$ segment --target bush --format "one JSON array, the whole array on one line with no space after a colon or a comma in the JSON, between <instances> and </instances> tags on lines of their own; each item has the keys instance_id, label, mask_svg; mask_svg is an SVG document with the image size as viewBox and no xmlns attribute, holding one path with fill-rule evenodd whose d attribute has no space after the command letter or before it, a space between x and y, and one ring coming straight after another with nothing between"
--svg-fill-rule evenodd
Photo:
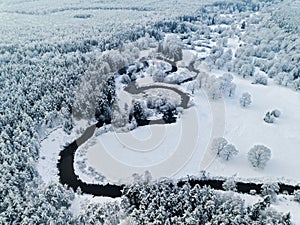
<instances>
[{"instance_id":1,"label":"bush","mask_svg":"<svg viewBox=\"0 0 300 225\"><path fill-rule=\"evenodd\" d=\"M271 113L271 115L272 115L277 118L279 118L281 114L281 113L278 109L274 109Z\"/></svg>"},{"instance_id":2,"label":"bush","mask_svg":"<svg viewBox=\"0 0 300 225\"><path fill-rule=\"evenodd\" d=\"M268 112L267 112L264 118L264 121L267 123L274 123L274 115L272 113Z\"/></svg>"}]
</instances>

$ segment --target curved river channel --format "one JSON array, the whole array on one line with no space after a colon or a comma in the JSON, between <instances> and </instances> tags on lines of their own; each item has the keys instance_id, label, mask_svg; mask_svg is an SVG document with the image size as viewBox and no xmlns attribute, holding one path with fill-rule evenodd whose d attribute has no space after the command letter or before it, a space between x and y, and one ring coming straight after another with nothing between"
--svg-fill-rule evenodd
<instances>
[{"instance_id":1,"label":"curved river channel","mask_svg":"<svg viewBox=\"0 0 300 225\"><path fill-rule=\"evenodd\" d=\"M101 121L87 128L82 135L71 143L64 147L64 150L60 152L60 158L57 164L59 172L60 182L75 190L80 187L82 193L90 194L96 196L121 197L124 185L118 185L108 184L104 185L98 184L89 184L82 181L80 179L75 173L74 166L74 158L76 150L90 138L93 136L96 128L100 128L105 124L111 124L110 120L105 121ZM171 90L181 96L181 100L180 107L187 109L190 98L188 94L174 87L155 84L143 87L137 87L135 82L131 82L124 90L131 94L138 94L151 89L156 89L158 88ZM215 189L223 190L222 185L225 180L198 179L200 180L194 179L186 181L181 181L177 184L180 186L187 182L192 186L197 184L201 186L207 185ZM260 193L262 184L249 183L237 182L237 191L243 193L248 193L252 190L256 190L256 193ZM300 187L279 183L280 193L287 192L288 194L292 194L294 190L300 189ZM166 122L161 119L149 121L143 125L152 124L165 124ZM172 63L172 72L178 70ZM199 72L192 67L191 71Z\"/></svg>"}]
</instances>

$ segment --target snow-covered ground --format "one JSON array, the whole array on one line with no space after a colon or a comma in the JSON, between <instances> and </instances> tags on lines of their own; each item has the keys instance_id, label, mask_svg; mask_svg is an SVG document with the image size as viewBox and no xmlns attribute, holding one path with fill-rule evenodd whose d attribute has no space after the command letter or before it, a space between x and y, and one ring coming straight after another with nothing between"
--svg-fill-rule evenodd
<instances>
[{"instance_id":1,"label":"snow-covered ground","mask_svg":"<svg viewBox=\"0 0 300 225\"><path fill-rule=\"evenodd\" d=\"M300 150L299 146L300 142L300 97L299 93L287 88L273 84L269 82L268 86L251 84L251 81L235 77L234 81L237 85L236 95L232 98L225 98L225 104L226 110L225 117L226 119L224 137L234 144L241 153L231 161L227 162L220 160L216 160L207 170L213 174L217 175L230 176L235 174L239 177L250 178L265 178L275 180L279 180L283 178L286 180L290 179L292 183L299 183L300 172L296 169L298 164L295 159L299 157ZM254 144L262 144L269 147L272 151L272 158L264 170L256 170L252 168L247 160L247 153ZM273 124L268 124L263 121L265 113L274 109L279 109L282 114ZM252 103L249 107L243 108L239 106L239 98L243 92L249 92L252 96Z\"/></svg>"}]
</instances>

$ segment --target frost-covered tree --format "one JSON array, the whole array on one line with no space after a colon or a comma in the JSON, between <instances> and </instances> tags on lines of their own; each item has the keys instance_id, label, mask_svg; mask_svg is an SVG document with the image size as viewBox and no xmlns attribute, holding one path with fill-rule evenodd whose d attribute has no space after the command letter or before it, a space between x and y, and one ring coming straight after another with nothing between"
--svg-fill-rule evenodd
<instances>
[{"instance_id":1,"label":"frost-covered tree","mask_svg":"<svg viewBox=\"0 0 300 225\"><path fill-rule=\"evenodd\" d=\"M254 68L252 64L247 63L243 63L243 64L239 70L238 72L243 78L251 76L253 76L254 70Z\"/></svg>"},{"instance_id":2,"label":"frost-covered tree","mask_svg":"<svg viewBox=\"0 0 300 225\"><path fill-rule=\"evenodd\" d=\"M230 144L228 144L228 142L225 138L221 137L213 139L211 146L211 151L215 153L221 158L227 161L231 159L234 156L238 154L238 150L236 149L234 145Z\"/></svg>"},{"instance_id":3,"label":"frost-covered tree","mask_svg":"<svg viewBox=\"0 0 300 225\"><path fill-rule=\"evenodd\" d=\"M297 79L293 81L293 86L294 90L299 91L300 91L300 78L297 78Z\"/></svg>"},{"instance_id":4,"label":"frost-covered tree","mask_svg":"<svg viewBox=\"0 0 300 225\"><path fill-rule=\"evenodd\" d=\"M121 211L119 203L115 202L101 204L99 203L90 203L83 212L79 214L79 215L76 219L76 224L89 224L94 225L99 224L103 224L107 225L112 224L119 224L124 217L124 213L122 216L122 211Z\"/></svg>"},{"instance_id":5,"label":"frost-covered tree","mask_svg":"<svg viewBox=\"0 0 300 225\"><path fill-rule=\"evenodd\" d=\"M222 97L221 84L220 80L219 80L214 76L209 76L206 83L205 88L209 97L214 100L218 99Z\"/></svg>"},{"instance_id":6,"label":"frost-covered tree","mask_svg":"<svg viewBox=\"0 0 300 225\"><path fill-rule=\"evenodd\" d=\"M182 48L182 44L181 40L178 39L176 35L170 35L163 41L165 42L160 42L158 48L158 52L159 52L165 55L167 58L174 59L175 62L178 61L182 60L183 55Z\"/></svg>"},{"instance_id":7,"label":"frost-covered tree","mask_svg":"<svg viewBox=\"0 0 300 225\"><path fill-rule=\"evenodd\" d=\"M220 153L223 149L228 143L228 142L225 138L221 137L220 137L213 139L211 146L211 150L217 154L218 156Z\"/></svg>"},{"instance_id":8,"label":"frost-covered tree","mask_svg":"<svg viewBox=\"0 0 300 225\"><path fill-rule=\"evenodd\" d=\"M124 74L123 76L122 74L121 82L124 84L129 84L131 82L131 78L126 74Z\"/></svg>"},{"instance_id":9,"label":"frost-covered tree","mask_svg":"<svg viewBox=\"0 0 300 225\"><path fill-rule=\"evenodd\" d=\"M246 107L250 105L252 101L251 100L251 96L248 92L244 92L246 93L243 93L239 101L239 102L242 107Z\"/></svg>"},{"instance_id":10,"label":"frost-covered tree","mask_svg":"<svg viewBox=\"0 0 300 225\"><path fill-rule=\"evenodd\" d=\"M263 145L254 145L250 150L248 153L248 159L251 164L254 168L264 169L268 161L270 160L271 156L271 150L267 147Z\"/></svg>"},{"instance_id":11,"label":"frost-covered tree","mask_svg":"<svg viewBox=\"0 0 300 225\"><path fill-rule=\"evenodd\" d=\"M236 185L236 181L235 181L234 177L231 177L227 179L223 182L222 187L224 190L229 191L237 191Z\"/></svg>"},{"instance_id":12,"label":"frost-covered tree","mask_svg":"<svg viewBox=\"0 0 300 225\"><path fill-rule=\"evenodd\" d=\"M133 117L136 121L137 125L143 125L146 120L147 120L147 116L146 107L143 103L143 102L136 101L133 105L132 109L130 110L129 121L132 121Z\"/></svg>"},{"instance_id":13,"label":"frost-covered tree","mask_svg":"<svg viewBox=\"0 0 300 225\"><path fill-rule=\"evenodd\" d=\"M274 79L275 83L279 84L277 85L287 86L291 84L292 84L294 78L292 77L294 76L286 72L281 72L277 74Z\"/></svg>"},{"instance_id":14,"label":"frost-covered tree","mask_svg":"<svg viewBox=\"0 0 300 225\"><path fill-rule=\"evenodd\" d=\"M153 72L152 73L152 78L154 82L163 82L166 75L162 70L158 68L154 68Z\"/></svg>"},{"instance_id":15,"label":"frost-covered tree","mask_svg":"<svg viewBox=\"0 0 300 225\"><path fill-rule=\"evenodd\" d=\"M238 154L238 151L235 146L231 144L227 144L219 153L219 156L223 159L227 161L231 159L234 156Z\"/></svg>"},{"instance_id":16,"label":"frost-covered tree","mask_svg":"<svg viewBox=\"0 0 300 225\"><path fill-rule=\"evenodd\" d=\"M277 193L278 193L280 188L278 184L279 183L267 183L263 184L261 188L261 192L262 196L269 196L271 201L275 202L277 198Z\"/></svg>"},{"instance_id":17,"label":"frost-covered tree","mask_svg":"<svg viewBox=\"0 0 300 225\"><path fill-rule=\"evenodd\" d=\"M223 55L223 59L227 62L232 60L233 54L231 48L227 50L226 50Z\"/></svg>"},{"instance_id":18,"label":"frost-covered tree","mask_svg":"<svg viewBox=\"0 0 300 225\"><path fill-rule=\"evenodd\" d=\"M268 83L267 77L264 75L260 73L256 73L258 74L255 74L253 80L253 84L258 84L267 85Z\"/></svg>"},{"instance_id":19,"label":"frost-covered tree","mask_svg":"<svg viewBox=\"0 0 300 225\"><path fill-rule=\"evenodd\" d=\"M220 89L223 94L224 95L230 97L234 96L236 88L236 84L233 83L233 76L229 73L224 73L220 78L219 76L218 80L220 84Z\"/></svg>"},{"instance_id":20,"label":"frost-covered tree","mask_svg":"<svg viewBox=\"0 0 300 225\"><path fill-rule=\"evenodd\" d=\"M225 64L225 62L223 58L218 58L217 60L216 58L215 64L217 69L221 69Z\"/></svg>"},{"instance_id":21,"label":"frost-covered tree","mask_svg":"<svg viewBox=\"0 0 300 225\"><path fill-rule=\"evenodd\" d=\"M122 55L119 51L115 50L109 50L111 51L107 51L102 54L101 59L102 60L107 63L108 63L111 72L115 72L124 67L128 65L128 63L127 61Z\"/></svg>"},{"instance_id":22,"label":"frost-covered tree","mask_svg":"<svg viewBox=\"0 0 300 225\"><path fill-rule=\"evenodd\" d=\"M191 92L193 95L198 88L199 90L199 85L197 81L195 80L190 82L189 81L187 88L187 90Z\"/></svg>"}]
</instances>

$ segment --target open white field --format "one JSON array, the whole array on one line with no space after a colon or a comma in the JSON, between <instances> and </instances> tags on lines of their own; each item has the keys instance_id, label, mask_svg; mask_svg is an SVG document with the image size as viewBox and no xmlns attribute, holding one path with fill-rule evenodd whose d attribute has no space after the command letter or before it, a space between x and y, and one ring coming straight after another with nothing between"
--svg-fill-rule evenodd
<instances>
[{"instance_id":1,"label":"open white field","mask_svg":"<svg viewBox=\"0 0 300 225\"><path fill-rule=\"evenodd\" d=\"M225 114L226 122L224 136L230 142L234 144L240 152L232 161L227 162L217 159L207 170L215 175L228 176L234 175L245 178L256 178L276 180L289 180L293 183L299 183L300 172L297 169L300 150L299 146L300 142L300 97L299 93L287 88L276 85L271 83L267 86L251 84L251 80L246 80L235 77L234 81L237 85L236 95L232 98L226 98L225 101L226 110ZM262 144L270 148L272 152L271 159L264 170L259 170L253 169L247 159L247 154L251 147L256 144ZM281 110L282 115L272 124L268 124L262 120L267 112L275 109ZM245 92L249 92L252 96L252 103L249 107L243 108L239 106L239 97Z\"/></svg>"}]
</instances>

